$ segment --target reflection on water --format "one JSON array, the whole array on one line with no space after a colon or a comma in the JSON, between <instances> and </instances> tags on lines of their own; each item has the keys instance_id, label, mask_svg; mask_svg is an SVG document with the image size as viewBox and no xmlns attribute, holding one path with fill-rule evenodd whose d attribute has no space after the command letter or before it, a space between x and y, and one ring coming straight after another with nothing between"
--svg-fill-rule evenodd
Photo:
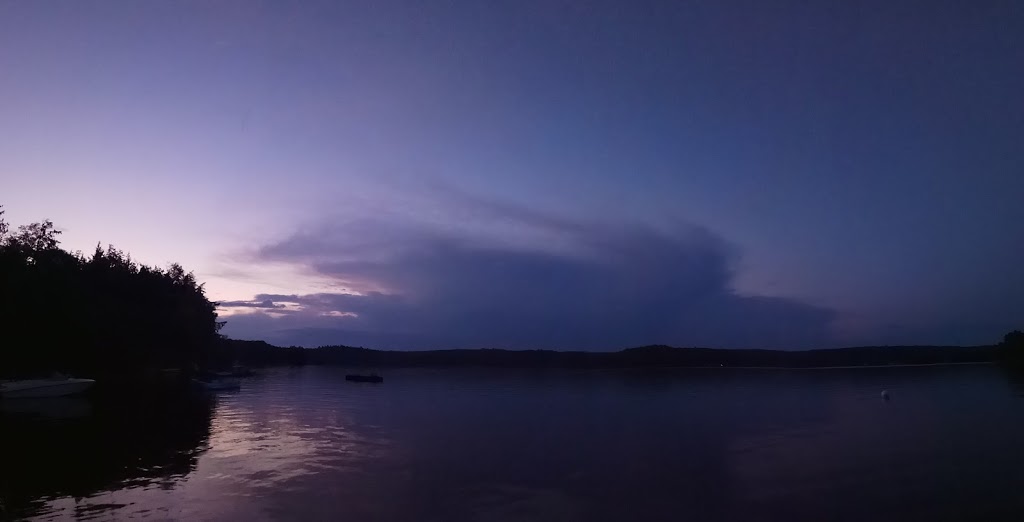
<instances>
[{"instance_id":1,"label":"reflection on water","mask_svg":"<svg viewBox=\"0 0 1024 522\"><path fill-rule=\"evenodd\" d=\"M1018 396L1024 397L1024 366L1018 364L1013 365L1001 366L1000 369L1003 375L1007 380L1014 391Z\"/></svg>"},{"instance_id":2,"label":"reflection on water","mask_svg":"<svg viewBox=\"0 0 1024 522\"><path fill-rule=\"evenodd\" d=\"M207 398L179 394L176 390L158 390L114 397L71 397L40 399L13 399L0 402L0 496L10 516L34 511L40 514L75 514L86 519L89 513L100 514L117 506L112 504L81 502L105 491L136 487L154 487L171 488L195 467L199 454L206 449L212 405Z\"/></svg>"},{"instance_id":3,"label":"reflection on water","mask_svg":"<svg viewBox=\"0 0 1024 522\"><path fill-rule=\"evenodd\" d=\"M606 520L1020 520L1024 514L1024 455L1018 445L1024 434L1024 403L997 368L975 367L836 371L520 372L445 370L395 370L381 386L344 382L344 371L327 368L282 369L245 381L241 391L209 400L166 397L161 401L112 397L95 399L85 417L57 418L36 412L3 410L3 493L9 505L37 518L121 519L131 517L165 520L422 520L427 521ZM880 400L881 389L891 390L891 402Z\"/></svg>"},{"instance_id":4,"label":"reflection on water","mask_svg":"<svg viewBox=\"0 0 1024 522\"><path fill-rule=\"evenodd\" d=\"M70 419L86 417L92 414L92 402L86 398L79 396L71 396L69 397L41 398L27 398L8 400L0 399L0 412L13 416L20 415L27 417L32 417L50 419Z\"/></svg>"}]
</instances>

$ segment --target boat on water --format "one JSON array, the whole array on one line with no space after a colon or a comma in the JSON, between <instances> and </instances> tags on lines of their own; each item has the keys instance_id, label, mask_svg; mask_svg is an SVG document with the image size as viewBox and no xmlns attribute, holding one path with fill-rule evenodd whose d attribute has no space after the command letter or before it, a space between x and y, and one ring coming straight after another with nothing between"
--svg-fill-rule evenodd
<instances>
[{"instance_id":1,"label":"boat on water","mask_svg":"<svg viewBox=\"0 0 1024 522\"><path fill-rule=\"evenodd\" d=\"M4 399L28 398L61 397L83 393L92 387L96 382L91 379L75 378L60 376L54 378L6 381L0 382L0 396Z\"/></svg>"},{"instance_id":2,"label":"boat on water","mask_svg":"<svg viewBox=\"0 0 1024 522\"><path fill-rule=\"evenodd\" d=\"M237 379L218 378L214 379L206 380L193 379L193 384L199 388L208 391L231 391L240 389L241 384Z\"/></svg>"},{"instance_id":3,"label":"boat on water","mask_svg":"<svg viewBox=\"0 0 1024 522\"><path fill-rule=\"evenodd\" d=\"M226 378L230 377L232 378L249 377L255 375L255 373L252 369L242 366L237 365L228 370L224 371L214 372L214 375L220 378Z\"/></svg>"},{"instance_id":4,"label":"boat on water","mask_svg":"<svg viewBox=\"0 0 1024 522\"><path fill-rule=\"evenodd\" d=\"M344 377L346 381L358 382L377 383L382 383L384 378L379 375L375 374L368 375L356 374L349 374Z\"/></svg>"}]
</instances>

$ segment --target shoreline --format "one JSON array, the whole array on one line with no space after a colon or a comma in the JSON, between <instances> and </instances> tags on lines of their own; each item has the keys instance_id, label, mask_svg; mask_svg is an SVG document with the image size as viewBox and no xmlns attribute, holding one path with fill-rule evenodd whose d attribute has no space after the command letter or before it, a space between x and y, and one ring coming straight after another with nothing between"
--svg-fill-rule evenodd
<instances>
[{"instance_id":1,"label":"shoreline","mask_svg":"<svg viewBox=\"0 0 1024 522\"><path fill-rule=\"evenodd\" d=\"M449 365L406 365L398 364L394 365L338 364L311 364L306 366L312 367L335 368L358 368L363 369L371 367L383 370L388 369L423 369L446 370L452 369L507 370L521 371L528 370L551 370L611 372L616 371L696 370L770 370L774 371L793 370L834 370L857 369L911 368L980 365L998 365L996 361L969 361L963 362L925 363L871 365L801 367L797 366L613 366L591 367L555 366L505 366L483 365L461 365L457 364Z\"/></svg>"},{"instance_id":2,"label":"shoreline","mask_svg":"<svg viewBox=\"0 0 1024 522\"><path fill-rule=\"evenodd\" d=\"M905 364L863 365L837 366L821 366L809 367L787 366L703 366L681 367L671 367L674 369L681 369L685 368L696 369L733 369L756 370L827 370L850 369L904 368L915 367L956 366L967 365L993 365L997 363L991 361L970 361L966 362L919 363Z\"/></svg>"}]
</instances>

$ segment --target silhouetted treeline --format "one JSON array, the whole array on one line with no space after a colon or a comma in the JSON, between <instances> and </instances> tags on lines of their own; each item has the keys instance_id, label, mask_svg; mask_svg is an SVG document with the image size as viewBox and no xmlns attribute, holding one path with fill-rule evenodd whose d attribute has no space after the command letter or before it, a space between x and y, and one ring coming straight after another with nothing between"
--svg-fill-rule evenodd
<instances>
[{"instance_id":1,"label":"silhouetted treeline","mask_svg":"<svg viewBox=\"0 0 1024 522\"><path fill-rule=\"evenodd\" d=\"M1015 330L1006 334L1001 342L998 346L998 356L1005 364L1024 368L1024 332L1019 330Z\"/></svg>"},{"instance_id":2,"label":"silhouetted treeline","mask_svg":"<svg viewBox=\"0 0 1024 522\"><path fill-rule=\"evenodd\" d=\"M65 251L59 247L59 232L50 221L20 227L17 231L10 231L0 212L0 376L15 377L38 375L59 371L94 377L120 377L145 375L147 370L162 368L189 369L210 364L219 336L215 305L206 298L202 285L178 264L163 269L137 264L125 253L112 247L104 250L98 246L91 256Z\"/></svg>"},{"instance_id":3,"label":"silhouetted treeline","mask_svg":"<svg viewBox=\"0 0 1024 522\"><path fill-rule=\"evenodd\" d=\"M569 368L705 367L787 367L874 366L878 365L986 362L994 360L995 348L990 346L972 347L935 347L917 346L863 347L801 351L745 350L693 348L676 348L665 346L650 346L628 349L616 352L575 352L540 350L517 351L488 349L479 350L399 351L386 351L338 346L309 349L305 360L312 364L329 364L372 367L429 366L534 367Z\"/></svg>"},{"instance_id":4,"label":"silhouetted treeline","mask_svg":"<svg viewBox=\"0 0 1024 522\"><path fill-rule=\"evenodd\" d=\"M647 346L612 352L533 350L469 349L418 351L395 351L343 346L324 346L316 348L277 347L261 341L224 340L229 359L250 366L313 364L374 368L399 367L493 367L516 368L661 368L684 367L757 367L800 368L1001 362L1016 361L1024 365L1024 333L1009 333L1002 344L970 347L948 346L881 346L793 351L735 349L679 348L665 346Z\"/></svg>"},{"instance_id":5,"label":"silhouetted treeline","mask_svg":"<svg viewBox=\"0 0 1024 522\"><path fill-rule=\"evenodd\" d=\"M796 351L741 349L680 348L658 345L633 348L615 352L532 350L473 349L416 351L393 351L344 346L324 346L310 349L277 347L261 341L226 340L235 359L247 365L292 364L334 365L375 368L394 367L495 367L518 368L635 368L720 367L803 368L942 364L997 362L1024 367L1024 332L1015 331L1006 335L1000 344L968 347L952 346L874 346Z\"/></svg>"},{"instance_id":6,"label":"silhouetted treeline","mask_svg":"<svg viewBox=\"0 0 1024 522\"><path fill-rule=\"evenodd\" d=\"M307 363L307 355L310 350L300 347L280 347L269 344L263 341L255 341L224 339L219 344L217 362L216 366L225 367L235 364L252 367L291 365L302 365Z\"/></svg>"}]
</instances>

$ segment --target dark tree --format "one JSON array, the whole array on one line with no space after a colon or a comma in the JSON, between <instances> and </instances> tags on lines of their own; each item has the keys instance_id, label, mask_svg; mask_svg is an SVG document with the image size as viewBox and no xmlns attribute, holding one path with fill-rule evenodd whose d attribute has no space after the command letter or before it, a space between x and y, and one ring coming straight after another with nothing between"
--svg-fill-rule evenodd
<instances>
[{"instance_id":1,"label":"dark tree","mask_svg":"<svg viewBox=\"0 0 1024 522\"><path fill-rule=\"evenodd\" d=\"M1019 364L1024 362L1024 332L1017 329L1006 334L999 346L1000 357L1005 361L1011 362Z\"/></svg>"},{"instance_id":2,"label":"dark tree","mask_svg":"<svg viewBox=\"0 0 1024 522\"><path fill-rule=\"evenodd\" d=\"M17 248L29 252L44 252L53 250L59 248L59 241L56 237L61 234L61 231L56 229L53 223L49 220L44 220L43 222L20 226L16 234L5 237L5 245L10 248ZM7 228L6 223L2 228L6 236Z\"/></svg>"},{"instance_id":3,"label":"dark tree","mask_svg":"<svg viewBox=\"0 0 1024 522\"><path fill-rule=\"evenodd\" d=\"M1007 347L1014 348L1024 348L1024 332L1019 330L1015 330L1008 333L1003 337L1002 345Z\"/></svg>"},{"instance_id":4,"label":"dark tree","mask_svg":"<svg viewBox=\"0 0 1024 522\"><path fill-rule=\"evenodd\" d=\"M149 370L161 368L184 368L209 365L219 339L216 305L207 299L202 285L197 283L193 274L176 263L165 270L138 264L127 254L112 247L97 248L90 258L60 249L59 231L50 220L19 227L13 234L0 213L0 375L17 376L63 371L90 376L119 377L144 374Z\"/></svg>"},{"instance_id":5,"label":"dark tree","mask_svg":"<svg viewBox=\"0 0 1024 522\"><path fill-rule=\"evenodd\" d=\"M0 244L2 244L8 232L8 226L3 217L4 212L2 205L0 205Z\"/></svg>"}]
</instances>

